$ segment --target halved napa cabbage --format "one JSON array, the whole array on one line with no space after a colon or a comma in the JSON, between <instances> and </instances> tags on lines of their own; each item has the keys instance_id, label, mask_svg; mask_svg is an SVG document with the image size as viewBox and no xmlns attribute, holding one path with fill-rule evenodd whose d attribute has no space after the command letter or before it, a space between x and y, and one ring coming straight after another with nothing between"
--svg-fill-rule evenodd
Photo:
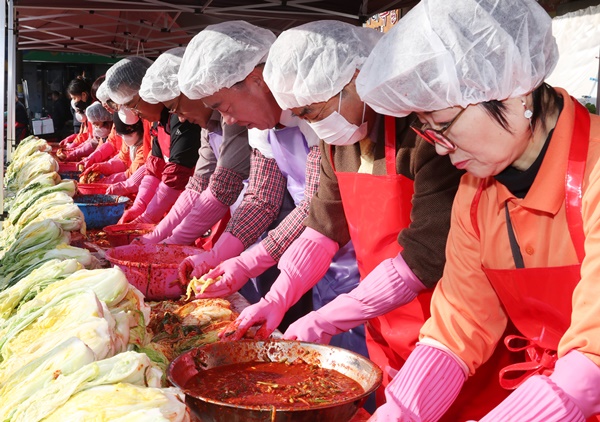
<instances>
[{"instance_id":1,"label":"halved napa cabbage","mask_svg":"<svg viewBox=\"0 0 600 422\"><path fill-rule=\"evenodd\" d=\"M116 267L106 269L86 270L85 269L77 271L63 279L51 284L31 301L22 307L22 312L28 312L32 309L38 308L48 303L57 297L70 292L82 289L93 291L100 300L106 303L109 308L118 303L124 298L127 293L129 284L126 277L121 269Z\"/></svg>"},{"instance_id":2,"label":"halved napa cabbage","mask_svg":"<svg viewBox=\"0 0 600 422\"><path fill-rule=\"evenodd\" d=\"M160 383L161 371L154 367L149 358L145 354L133 352L124 352L110 358L90 363L71 373L58 376L55 381L47 384L43 390L38 390L17 406L12 420L32 422L38 421L49 415L68 401L73 395L93 387L122 383L132 384L143 387L158 387ZM118 406L122 396L119 394L109 399L105 396L102 401L94 400L93 395L89 396L89 400L94 401L96 407L100 409L112 408ZM144 406L144 396L140 393L137 399L137 406ZM71 417L62 420L72 421Z\"/></svg>"},{"instance_id":3,"label":"halved napa cabbage","mask_svg":"<svg viewBox=\"0 0 600 422\"><path fill-rule=\"evenodd\" d=\"M6 381L6 377L23 365L29 362L54 347L67 337L78 337L93 350L98 360L121 351L115 349L116 341L115 322L110 312L104 303L98 300L95 294L90 290L82 290L58 296L40 308L26 312L20 310L0 328L0 386Z\"/></svg>"},{"instance_id":4,"label":"halved napa cabbage","mask_svg":"<svg viewBox=\"0 0 600 422\"><path fill-rule=\"evenodd\" d=\"M14 285L0 292L0 324L10 316L16 308L34 297L51 283L64 278L83 267L76 259L70 259L64 260L54 259L44 263L38 268L34 270L27 276Z\"/></svg>"},{"instance_id":5,"label":"halved napa cabbage","mask_svg":"<svg viewBox=\"0 0 600 422\"><path fill-rule=\"evenodd\" d=\"M183 395L180 390L174 388L154 389L125 384L115 384L106 386L95 387L81 392L71 397L69 401L52 413L45 421L50 422L63 422L67 420L71 422L86 422L90 421L105 422L188 422L190 418L184 402Z\"/></svg>"},{"instance_id":6,"label":"halved napa cabbage","mask_svg":"<svg viewBox=\"0 0 600 422\"><path fill-rule=\"evenodd\" d=\"M95 358L93 351L86 346L82 341L76 338L69 338L51 350L25 365L13 374L10 378L0 389L0 420L7 420L21 402L56 380L59 375L68 375L93 362Z\"/></svg>"}]
</instances>

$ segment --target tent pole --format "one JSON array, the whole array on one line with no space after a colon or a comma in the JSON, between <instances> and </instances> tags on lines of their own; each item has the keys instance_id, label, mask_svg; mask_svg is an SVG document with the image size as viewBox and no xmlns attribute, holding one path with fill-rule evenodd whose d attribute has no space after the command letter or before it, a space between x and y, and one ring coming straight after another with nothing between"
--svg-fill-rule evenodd
<instances>
[{"instance_id":1,"label":"tent pole","mask_svg":"<svg viewBox=\"0 0 600 422\"><path fill-rule=\"evenodd\" d=\"M12 155L15 145L15 133L16 89L15 76L16 38L14 28L15 23L14 14L14 0L8 0L7 18L8 38L8 68L7 91L8 111L7 134L7 162L12 161Z\"/></svg>"},{"instance_id":2,"label":"tent pole","mask_svg":"<svg viewBox=\"0 0 600 422\"><path fill-rule=\"evenodd\" d=\"M5 104L5 74L3 70L0 74L0 92L2 93L0 96L0 173L0 220L3 220L4 208L4 176L5 168L4 170L5 154L5 130L4 132L5 122L4 110ZM3 28L0 34L0 56L3 62L6 52L6 1L2 0L0 10L0 21L3 26Z\"/></svg>"}]
</instances>

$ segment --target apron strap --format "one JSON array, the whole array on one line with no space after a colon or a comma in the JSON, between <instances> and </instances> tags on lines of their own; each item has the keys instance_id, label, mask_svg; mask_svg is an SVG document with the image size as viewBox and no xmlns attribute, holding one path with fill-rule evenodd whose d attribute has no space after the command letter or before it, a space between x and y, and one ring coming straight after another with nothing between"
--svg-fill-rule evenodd
<instances>
[{"instance_id":1,"label":"apron strap","mask_svg":"<svg viewBox=\"0 0 600 422\"><path fill-rule=\"evenodd\" d=\"M396 121L395 117L386 115L384 119L385 135L385 149L386 169L388 175L394 175L397 173L396 170Z\"/></svg>"},{"instance_id":2,"label":"apron strap","mask_svg":"<svg viewBox=\"0 0 600 422\"><path fill-rule=\"evenodd\" d=\"M508 234L511 250L515 264L517 269L524 268L524 262L514 231L510 217L508 206L508 200L505 204L505 214Z\"/></svg>"},{"instance_id":3,"label":"apron strap","mask_svg":"<svg viewBox=\"0 0 600 422\"><path fill-rule=\"evenodd\" d=\"M499 384L505 389L514 390L530 377L537 374L546 375L550 373L554 368L557 357L556 351L538 348L534 342L527 338L515 335L505 336L504 343L509 351L513 352L526 351L529 361L512 364L500 370L499 377Z\"/></svg>"}]
</instances>

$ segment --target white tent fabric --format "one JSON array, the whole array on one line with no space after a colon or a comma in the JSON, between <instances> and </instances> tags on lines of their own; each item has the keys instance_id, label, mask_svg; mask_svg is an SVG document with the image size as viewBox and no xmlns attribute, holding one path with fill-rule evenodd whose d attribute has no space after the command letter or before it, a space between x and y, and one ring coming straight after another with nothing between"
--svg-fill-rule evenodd
<instances>
[{"instance_id":1,"label":"white tent fabric","mask_svg":"<svg viewBox=\"0 0 600 422\"><path fill-rule=\"evenodd\" d=\"M586 8L553 18L553 33L557 41L559 52L559 59L554 71L546 80L550 85L564 88L574 97L584 104L590 102L598 107L597 98L600 47L600 5Z\"/></svg>"}]
</instances>

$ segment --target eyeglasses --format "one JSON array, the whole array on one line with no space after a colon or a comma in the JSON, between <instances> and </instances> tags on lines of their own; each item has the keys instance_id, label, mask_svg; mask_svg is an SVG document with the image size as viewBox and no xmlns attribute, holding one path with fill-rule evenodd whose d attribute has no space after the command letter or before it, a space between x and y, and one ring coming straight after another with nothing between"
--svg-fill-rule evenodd
<instances>
[{"instance_id":1,"label":"eyeglasses","mask_svg":"<svg viewBox=\"0 0 600 422\"><path fill-rule=\"evenodd\" d=\"M415 123L411 124L410 128L426 141L433 145L439 145L450 151L455 151L457 147L445 134L467 108L464 108L446 125L440 129L434 129L425 124L420 127Z\"/></svg>"},{"instance_id":2,"label":"eyeglasses","mask_svg":"<svg viewBox=\"0 0 600 422\"><path fill-rule=\"evenodd\" d=\"M141 100L141 98L138 94L137 100L135 103L135 104L127 106L129 108L135 113L139 115L139 109L137 108Z\"/></svg>"}]
</instances>

